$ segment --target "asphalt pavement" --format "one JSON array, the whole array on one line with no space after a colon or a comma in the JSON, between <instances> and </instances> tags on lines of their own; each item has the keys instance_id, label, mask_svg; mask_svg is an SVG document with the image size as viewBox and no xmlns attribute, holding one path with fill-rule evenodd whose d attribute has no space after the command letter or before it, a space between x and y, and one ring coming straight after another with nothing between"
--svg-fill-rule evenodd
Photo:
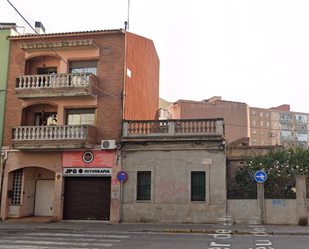
<instances>
[{"instance_id":1,"label":"asphalt pavement","mask_svg":"<svg viewBox=\"0 0 309 249\"><path fill-rule=\"evenodd\" d=\"M0 222L0 231L6 230L10 230L23 231L21 230L44 231L48 230L51 231L61 230L72 231L115 232L133 232L138 233L142 232L149 233L153 232L160 233L201 233L216 234L218 230L225 230L232 234L246 235L246 234L250 235L258 232L270 235L294 235L309 236L309 226L274 225L247 225L239 224L233 225L209 224L173 224L151 223L113 223L102 221L59 221L61 222L43 221L39 222L35 221L24 221L15 220L11 221L4 221Z\"/></svg>"}]
</instances>

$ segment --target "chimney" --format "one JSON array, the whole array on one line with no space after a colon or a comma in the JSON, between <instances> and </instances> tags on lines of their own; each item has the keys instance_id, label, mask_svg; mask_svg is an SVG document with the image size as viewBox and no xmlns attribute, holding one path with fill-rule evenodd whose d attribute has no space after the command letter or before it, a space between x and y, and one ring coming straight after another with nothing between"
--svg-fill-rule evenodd
<instances>
[{"instance_id":1,"label":"chimney","mask_svg":"<svg viewBox=\"0 0 309 249\"><path fill-rule=\"evenodd\" d=\"M35 23L35 31L39 34L45 34L45 29L42 23L37 21Z\"/></svg>"}]
</instances>

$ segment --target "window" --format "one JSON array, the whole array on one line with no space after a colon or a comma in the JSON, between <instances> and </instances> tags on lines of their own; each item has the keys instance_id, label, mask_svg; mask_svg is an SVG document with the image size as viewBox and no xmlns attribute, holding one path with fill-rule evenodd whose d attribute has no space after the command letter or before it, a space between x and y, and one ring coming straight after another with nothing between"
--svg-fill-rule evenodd
<instances>
[{"instance_id":1,"label":"window","mask_svg":"<svg viewBox=\"0 0 309 249\"><path fill-rule=\"evenodd\" d=\"M278 126L278 124L279 123L275 122L275 126Z\"/></svg>"},{"instance_id":2,"label":"window","mask_svg":"<svg viewBox=\"0 0 309 249\"><path fill-rule=\"evenodd\" d=\"M275 112L274 117L277 118L277 114Z\"/></svg>"},{"instance_id":3,"label":"window","mask_svg":"<svg viewBox=\"0 0 309 249\"><path fill-rule=\"evenodd\" d=\"M255 119L254 121L253 119L252 124L255 125L256 123Z\"/></svg>"},{"instance_id":4,"label":"window","mask_svg":"<svg viewBox=\"0 0 309 249\"><path fill-rule=\"evenodd\" d=\"M263 126L263 121L260 121L260 125Z\"/></svg>"},{"instance_id":5,"label":"window","mask_svg":"<svg viewBox=\"0 0 309 249\"><path fill-rule=\"evenodd\" d=\"M269 122L266 122L266 125L269 126Z\"/></svg>"},{"instance_id":6,"label":"window","mask_svg":"<svg viewBox=\"0 0 309 249\"><path fill-rule=\"evenodd\" d=\"M206 194L205 190L206 184L206 175L205 171L192 171L191 174L191 201L205 201Z\"/></svg>"},{"instance_id":7,"label":"window","mask_svg":"<svg viewBox=\"0 0 309 249\"><path fill-rule=\"evenodd\" d=\"M260 115L260 117L263 117L263 112L261 112Z\"/></svg>"},{"instance_id":8,"label":"window","mask_svg":"<svg viewBox=\"0 0 309 249\"><path fill-rule=\"evenodd\" d=\"M256 112L254 111L252 111L253 116L257 115L256 114Z\"/></svg>"},{"instance_id":9,"label":"window","mask_svg":"<svg viewBox=\"0 0 309 249\"><path fill-rule=\"evenodd\" d=\"M256 130L253 130L253 134L255 135L256 134Z\"/></svg>"},{"instance_id":10,"label":"window","mask_svg":"<svg viewBox=\"0 0 309 249\"><path fill-rule=\"evenodd\" d=\"M264 133L265 132L261 131L261 135L264 135Z\"/></svg>"},{"instance_id":11,"label":"window","mask_svg":"<svg viewBox=\"0 0 309 249\"><path fill-rule=\"evenodd\" d=\"M137 200L150 200L151 198L151 171L138 171L137 174Z\"/></svg>"},{"instance_id":12,"label":"window","mask_svg":"<svg viewBox=\"0 0 309 249\"><path fill-rule=\"evenodd\" d=\"M66 111L67 116L67 120L66 121L67 125L95 125L95 109L70 109Z\"/></svg>"},{"instance_id":13,"label":"window","mask_svg":"<svg viewBox=\"0 0 309 249\"><path fill-rule=\"evenodd\" d=\"M255 140L253 140L253 143L256 144L258 142Z\"/></svg>"},{"instance_id":14,"label":"window","mask_svg":"<svg viewBox=\"0 0 309 249\"><path fill-rule=\"evenodd\" d=\"M70 69L70 73L94 73L92 74L97 75L97 61L80 61L76 62L71 62L70 64L71 68Z\"/></svg>"},{"instance_id":15,"label":"window","mask_svg":"<svg viewBox=\"0 0 309 249\"><path fill-rule=\"evenodd\" d=\"M269 113L267 113L265 114L267 118L269 117Z\"/></svg>"},{"instance_id":16,"label":"window","mask_svg":"<svg viewBox=\"0 0 309 249\"><path fill-rule=\"evenodd\" d=\"M20 205L21 201L21 193L22 185L23 169L19 169L19 170L14 171L13 181L12 196L12 205Z\"/></svg>"}]
</instances>

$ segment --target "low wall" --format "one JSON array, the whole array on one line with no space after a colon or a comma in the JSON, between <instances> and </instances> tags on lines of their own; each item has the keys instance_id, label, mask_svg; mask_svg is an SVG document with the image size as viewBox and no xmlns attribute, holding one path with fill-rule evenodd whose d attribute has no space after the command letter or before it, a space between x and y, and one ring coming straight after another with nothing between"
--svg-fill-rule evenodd
<instances>
[{"instance_id":1,"label":"low wall","mask_svg":"<svg viewBox=\"0 0 309 249\"><path fill-rule=\"evenodd\" d=\"M289 225L294 225L298 224L297 209L297 203L296 199L267 199L264 203L264 224ZM234 222L237 224L247 224L252 218L260 215L258 212L258 205L257 200L252 200L244 199L242 200L227 200L227 212L231 214L232 218L232 222Z\"/></svg>"},{"instance_id":2,"label":"low wall","mask_svg":"<svg viewBox=\"0 0 309 249\"><path fill-rule=\"evenodd\" d=\"M269 199L265 200L265 218L264 220L265 224L269 224L288 225L296 225L298 224L297 209L297 203L296 199L278 199L268 200Z\"/></svg>"}]
</instances>

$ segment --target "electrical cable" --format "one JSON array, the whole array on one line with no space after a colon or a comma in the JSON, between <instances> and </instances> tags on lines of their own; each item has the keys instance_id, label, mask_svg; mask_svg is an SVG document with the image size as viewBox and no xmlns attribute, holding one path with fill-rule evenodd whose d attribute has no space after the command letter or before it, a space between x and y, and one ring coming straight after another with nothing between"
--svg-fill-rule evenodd
<instances>
[{"instance_id":1,"label":"electrical cable","mask_svg":"<svg viewBox=\"0 0 309 249\"><path fill-rule=\"evenodd\" d=\"M72 68L70 64L59 55L48 43L32 26L26 19L16 8L9 0L6 1L12 6L12 7L19 15L27 24L39 37L47 46L52 52L56 54L58 58L64 62L73 72L77 73L77 71L73 68ZM103 93L114 98L120 99L121 97L122 96L117 96L109 93L102 90L96 86L90 83L84 76L78 75L77 76L81 78L90 85L91 85L98 90Z\"/></svg>"}]
</instances>

